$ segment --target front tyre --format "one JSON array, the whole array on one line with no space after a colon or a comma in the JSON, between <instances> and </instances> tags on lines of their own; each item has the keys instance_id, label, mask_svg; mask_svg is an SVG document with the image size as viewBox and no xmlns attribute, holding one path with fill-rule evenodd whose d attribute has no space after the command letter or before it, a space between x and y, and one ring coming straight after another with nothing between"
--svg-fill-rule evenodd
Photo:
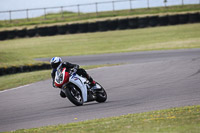
<instances>
[{"instance_id":1,"label":"front tyre","mask_svg":"<svg viewBox=\"0 0 200 133\"><path fill-rule=\"evenodd\" d=\"M100 103L105 102L107 99L107 94L103 87L101 85L97 83L100 87L101 86L101 89L97 91L96 92L96 101Z\"/></svg>"},{"instance_id":2,"label":"front tyre","mask_svg":"<svg viewBox=\"0 0 200 133\"><path fill-rule=\"evenodd\" d=\"M68 98L71 102L77 106L79 106L83 105L83 100L80 89L74 85L72 84L68 86L65 90L66 90L66 94Z\"/></svg>"}]
</instances>

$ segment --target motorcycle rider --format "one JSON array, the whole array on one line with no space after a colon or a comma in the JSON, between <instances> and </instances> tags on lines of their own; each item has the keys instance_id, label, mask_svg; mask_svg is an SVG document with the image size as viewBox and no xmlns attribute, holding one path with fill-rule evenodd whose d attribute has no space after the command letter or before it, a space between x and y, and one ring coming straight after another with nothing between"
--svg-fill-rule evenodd
<instances>
[{"instance_id":1,"label":"motorcycle rider","mask_svg":"<svg viewBox=\"0 0 200 133\"><path fill-rule=\"evenodd\" d=\"M72 64L68 62L62 62L62 59L59 57L53 57L50 61L50 62L52 69L51 76L53 80L53 87L55 87L54 81L55 79L55 74L57 70L57 68L61 63L63 68L64 67L65 67L67 72L70 72L71 69L74 69L78 75L83 77L87 79L90 83L90 87L91 85L92 89L95 89L95 85L96 85L95 81L93 80L91 76L89 76L85 70L81 68L78 67L80 66L76 64ZM61 90L60 95L63 99L64 98L66 97L65 93Z\"/></svg>"}]
</instances>

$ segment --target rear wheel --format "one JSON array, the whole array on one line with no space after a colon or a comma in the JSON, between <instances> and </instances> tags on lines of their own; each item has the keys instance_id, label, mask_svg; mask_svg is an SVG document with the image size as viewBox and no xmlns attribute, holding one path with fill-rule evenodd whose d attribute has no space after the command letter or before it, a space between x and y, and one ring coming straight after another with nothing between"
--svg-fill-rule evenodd
<instances>
[{"instance_id":1,"label":"rear wheel","mask_svg":"<svg viewBox=\"0 0 200 133\"><path fill-rule=\"evenodd\" d=\"M67 88L66 89L66 93L68 98L71 102L77 106L79 106L83 105L83 100L80 89L74 85L72 84Z\"/></svg>"},{"instance_id":2,"label":"rear wheel","mask_svg":"<svg viewBox=\"0 0 200 133\"><path fill-rule=\"evenodd\" d=\"M101 86L101 89L97 90L96 93L96 101L100 103L105 102L107 99L107 94L103 87L99 84L97 83L100 87Z\"/></svg>"}]
</instances>

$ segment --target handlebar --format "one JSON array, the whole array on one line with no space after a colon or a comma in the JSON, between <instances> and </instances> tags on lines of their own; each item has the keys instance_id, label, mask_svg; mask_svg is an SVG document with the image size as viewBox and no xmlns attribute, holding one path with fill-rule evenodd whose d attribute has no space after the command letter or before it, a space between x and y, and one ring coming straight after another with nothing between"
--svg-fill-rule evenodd
<instances>
[{"instance_id":1,"label":"handlebar","mask_svg":"<svg viewBox=\"0 0 200 133\"><path fill-rule=\"evenodd\" d=\"M76 68L72 68L69 73L71 75L75 74L77 71L77 69Z\"/></svg>"}]
</instances>

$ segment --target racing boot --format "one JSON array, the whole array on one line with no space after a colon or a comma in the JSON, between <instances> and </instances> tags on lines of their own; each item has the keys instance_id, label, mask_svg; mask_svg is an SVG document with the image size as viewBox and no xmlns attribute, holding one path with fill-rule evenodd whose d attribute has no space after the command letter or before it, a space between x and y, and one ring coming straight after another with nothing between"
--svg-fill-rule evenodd
<instances>
[{"instance_id":1,"label":"racing boot","mask_svg":"<svg viewBox=\"0 0 200 133\"><path fill-rule=\"evenodd\" d=\"M96 86L96 82L92 79L93 78L88 75L87 78L90 83L90 87L93 88Z\"/></svg>"},{"instance_id":2,"label":"racing boot","mask_svg":"<svg viewBox=\"0 0 200 133\"><path fill-rule=\"evenodd\" d=\"M61 90L60 92L60 96L63 98L67 98L66 97L65 93Z\"/></svg>"},{"instance_id":3,"label":"racing boot","mask_svg":"<svg viewBox=\"0 0 200 133\"><path fill-rule=\"evenodd\" d=\"M96 83L92 78L92 77L87 74L87 77L86 77L90 83L91 90L96 91L96 89L98 89L96 85Z\"/></svg>"},{"instance_id":4,"label":"racing boot","mask_svg":"<svg viewBox=\"0 0 200 133\"><path fill-rule=\"evenodd\" d=\"M96 82L93 80L94 81L90 82L91 89L95 90L96 88Z\"/></svg>"}]
</instances>

